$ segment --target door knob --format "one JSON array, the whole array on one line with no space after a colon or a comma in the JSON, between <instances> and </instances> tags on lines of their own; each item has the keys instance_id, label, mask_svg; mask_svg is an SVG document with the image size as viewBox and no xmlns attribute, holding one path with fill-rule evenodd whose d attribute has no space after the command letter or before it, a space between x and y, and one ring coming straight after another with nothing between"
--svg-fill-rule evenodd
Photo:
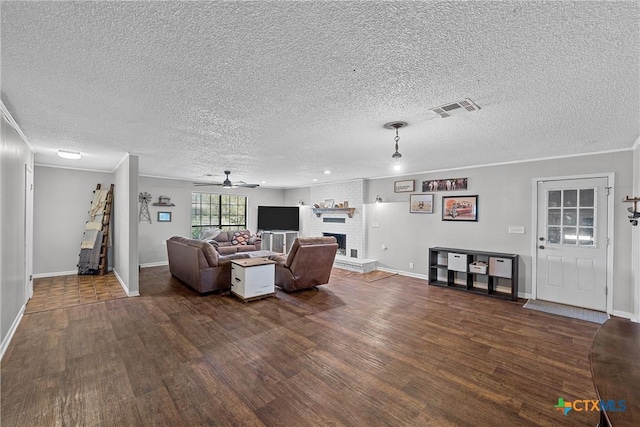
<instances>
[{"instance_id":1,"label":"door knob","mask_svg":"<svg viewBox=\"0 0 640 427\"><path fill-rule=\"evenodd\" d=\"M545 246L541 245L540 244L539 249L545 249Z\"/></svg>"}]
</instances>

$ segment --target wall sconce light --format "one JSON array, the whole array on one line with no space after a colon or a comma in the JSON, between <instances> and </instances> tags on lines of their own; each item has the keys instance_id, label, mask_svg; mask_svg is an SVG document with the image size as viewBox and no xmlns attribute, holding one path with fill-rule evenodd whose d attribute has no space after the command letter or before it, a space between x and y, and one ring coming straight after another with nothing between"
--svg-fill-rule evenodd
<instances>
[{"instance_id":1,"label":"wall sconce light","mask_svg":"<svg viewBox=\"0 0 640 427\"><path fill-rule=\"evenodd\" d=\"M378 194L375 199L375 203L382 203L382 199Z\"/></svg>"}]
</instances>

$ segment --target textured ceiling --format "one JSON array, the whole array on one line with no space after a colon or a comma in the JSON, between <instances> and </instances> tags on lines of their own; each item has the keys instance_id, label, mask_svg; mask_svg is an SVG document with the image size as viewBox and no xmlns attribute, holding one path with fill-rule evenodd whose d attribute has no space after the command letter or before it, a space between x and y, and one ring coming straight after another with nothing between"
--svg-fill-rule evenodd
<instances>
[{"instance_id":1,"label":"textured ceiling","mask_svg":"<svg viewBox=\"0 0 640 427\"><path fill-rule=\"evenodd\" d=\"M315 177L319 183L582 153L631 148L640 134L640 21L638 1L511 2L1 2L1 96L4 103L37 151L35 163L111 171L127 152L140 155L140 174L197 180L207 173L222 181L225 168L232 171L231 179L278 187L310 185ZM442 119L428 109L465 98L471 98L482 110ZM410 124L399 131L403 170L392 171L393 131L382 126L396 119ZM54 154L58 148L83 152L81 161L62 160Z\"/></svg>"}]
</instances>

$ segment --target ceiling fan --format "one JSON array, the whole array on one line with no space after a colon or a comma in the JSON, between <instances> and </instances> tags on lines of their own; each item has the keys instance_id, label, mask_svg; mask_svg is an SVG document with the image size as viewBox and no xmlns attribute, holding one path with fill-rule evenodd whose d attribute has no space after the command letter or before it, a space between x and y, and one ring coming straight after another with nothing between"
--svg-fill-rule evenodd
<instances>
[{"instance_id":1,"label":"ceiling fan","mask_svg":"<svg viewBox=\"0 0 640 427\"><path fill-rule=\"evenodd\" d=\"M240 187L249 188L254 188L259 187L259 184L249 184L243 181L232 182L229 178L231 171L226 170L224 173L226 176L225 180L221 183L208 183L198 182L193 185L200 186L206 186L210 185L221 186L224 188L236 188ZM214 175L208 174L205 176L212 176Z\"/></svg>"}]
</instances>

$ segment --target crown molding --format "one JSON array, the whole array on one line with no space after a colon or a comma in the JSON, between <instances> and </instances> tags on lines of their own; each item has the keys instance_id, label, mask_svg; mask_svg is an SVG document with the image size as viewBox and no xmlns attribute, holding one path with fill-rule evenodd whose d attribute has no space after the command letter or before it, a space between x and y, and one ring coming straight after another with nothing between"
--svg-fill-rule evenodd
<instances>
[{"instance_id":1,"label":"crown molding","mask_svg":"<svg viewBox=\"0 0 640 427\"><path fill-rule=\"evenodd\" d=\"M0 99L0 109L3 115L9 123L14 129L18 134L30 150L31 152L35 154L37 149L33 146L30 142L19 126L10 113L2 101Z\"/></svg>"}]
</instances>

